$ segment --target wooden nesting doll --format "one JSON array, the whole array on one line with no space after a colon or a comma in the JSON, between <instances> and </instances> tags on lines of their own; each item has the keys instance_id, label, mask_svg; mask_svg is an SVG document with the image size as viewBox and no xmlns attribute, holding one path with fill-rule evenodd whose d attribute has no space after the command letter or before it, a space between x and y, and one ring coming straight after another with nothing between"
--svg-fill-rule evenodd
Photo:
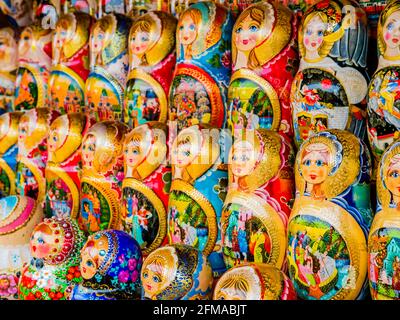
<instances>
[{"instance_id":1,"label":"wooden nesting doll","mask_svg":"<svg viewBox=\"0 0 400 320\"><path fill-rule=\"evenodd\" d=\"M223 252L225 262L227 269L246 262L268 263L280 269L284 267L286 252L286 227L294 197L294 176L293 171L294 155L292 147L287 141L283 134L264 129L244 130L241 137L237 136L230 151L229 160L229 186L222 213L221 225Z\"/></svg>"},{"instance_id":2,"label":"wooden nesting doll","mask_svg":"<svg viewBox=\"0 0 400 320\"><path fill-rule=\"evenodd\" d=\"M16 194L15 181L17 164L18 144L17 146L18 138L18 125L23 112L9 112L0 116L0 197Z\"/></svg>"},{"instance_id":3,"label":"wooden nesting doll","mask_svg":"<svg viewBox=\"0 0 400 320\"><path fill-rule=\"evenodd\" d=\"M52 57L52 29L43 29L39 22L24 28L21 34L18 46L18 53L19 67L17 72L15 98L14 104L16 110L28 110L36 107L41 108L49 106L48 87L48 81L50 73Z\"/></svg>"},{"instance_id":4,"label":"wooden nesting doll","mask_svg":"<svg viewBox=\"0 0 400 320\"><path fill-rule=\"evenodd\" d=\"M308 9L302 18L298 34L298 41L301 60L299 68L292 85L291 94L291 101L295 141L298 147L306 139L316 133L329 129L347 129L363 140L366 134L366 98L368 87L366 70L367 40L367 18L365 13L354 0L322 0Z\"/></svg>"},{"instance_id":5,"label":"wooden nesting doll","mask_svg":"<svg viewBox=\"0 0 400 320\"><path fill-rule=\"evenodd\" d=\"M399 86L400 80L400 35L397 33L400 26L400 1L390 1L381 14L379 18L377 35L379 60L377 69L373 76L369 86L368 95L368 136L372 152L378 162L386 148L395 140L399 137L400 125L400 90Z\"/></svg>"},{"instance_id":6,"label":"wooden nesting doll","mask_svg":"<svg viewBox=\"0 0 400 320\"><path fill-rule=\"evenodd\" d=\"M351 133L343 130L332 129L317 134L304 142L298 152L295 167L297 193L288 226L288 266L289 275L300 299L315 300L351 300L364 297L367 285L367 238L372 219L372 213L370 199L370 191L371 159L365 144Z\"/></svg>"},{"instance_id":7,"label":"wooden nesting doll","mask_svg":"<svg viewBox=\"0 0 400 320\"><path fill-rule=\"evenodd\" d=\"M206 255L193 247L186 245L176 244L162 247L155 250L144 260L141 275L141 280L143 288L142 295L142 300L206 300L211 298L211 292L213 280L212 270Z\"/></svg>"},{"instance_id":8,"label":"wooden nesting doll","mask_svg":"<svg viewBox=\"0 0 400 320\"><path fill-rule=\"evenodd\" d=\"M90 30L94 19L88 14L80 12L64 14L58 21L55 30L52 44L53 46L53 66L49 81L49 95L51 102L51 107L62 114L72 112L81 112L84 105L84 98L85 82L89 74L89 40Z\"/></svg>"},{"instance_id":9,"label":"wooden nesting doll","mask_svg":"<svg viewBox=\"0 0 400 320\"><path fill-rule=\"evenodd\" d=\"M228 98L227 125L233 131L237 129L253 129L264 128L283 132L289 136L293 136L290 102L290 91L292 82L298 66L296 16L281 3L263 1L252 5L240 14L233 28L232 37L232 66L233 72L228 91Z\"/></svg>"},{"instance_id":10,"label":"wooden nesting doll","mask_svg":"<svg viewBox=\"0 0 400 320\"><path fill-rule=\"evenodd\" d=\"M5 0L0 2L0 10L5 14L10 16L17 22L18 26L22 28L29 25L34 21L32 20L33 16L32 14L33 8L33 0Z\"/></svg>"},{"instance_id":11,"label":"wooden nesting doll","mask_svg":"<svg viewBox=\"0 0 400 320\"><path fill-rule=\"evenodd\" d=\"M80 263L80 252L86 240L84 234L79 228L77 222L67 217L54 217L52 218L47 218L36 226L32 233L30 243L30 249L32 258L29 264L22 269L22 274L18 289L19 299L24 300L66 300L70 285L82 282L82 275L79 267Z\"/></svg>"},{"instance_id":12,"label":"wooden nesting doll","mask_svg":"<svg viewBox=\"0 0 400 320\"><path fill-rule=\"evenodd\" d=\"M36 108L26 112L21 116L18 129L18 148L16 178L16 194L29 196L37 200L38 204L42 205L45 201L46 189L45 170L48 158L47 141L50 125L59 114L47 108Z\"/></svg>"},{"instance_id":13,"label":"wooden nesting doll","mask_svg":"<svg viewBox=\"0 0 400 320\"><path fill-rule=\"evenodd\" d=\"M369 283L372 300L400 300L400 217L399 213L400 207L400 185L399 181L400 173L400 142L396 141L386 150L381 159L377 175L378 208L370 230L368 242L368 261Z\"/></svg>"},{"instance_id":14,"label":"wooden nesting doll","mask_svg":"<svg viewBox=\"0 0 400 320\"><path fill-rule=\"evenodd\" d=\"M131 19L123 15L111 13L103 17L95 23L91 33L89 45L90 47L90 67L91 71L85 85L85 97L87 113L95 117L97 121L108 120L118 120L122 121L123 113L123 100L129 63L128 58L128 36L131 23Z\"/></svg>"},{"instance_id":15,"label":"wooden nesting doll","mask_svg":"<svg viewBox=\"0 0 400 320\"><path fill-rule=\"evenodd\" d=\"M213 300L296 300L296 293L290 279L279 269L269 264L255 263L247 263L242 265L231 268L217 281L213 295Z\"/></svg>"},{"instance_id":16,"label":"wooden nesting doll","mask_svg":"<svg viewBox=\"0 0 400 320\"><path fill-rule=\"evenodd\" d=\"M78 215L80 206L80 182L82 165L81 162L81 147L82 139L93 123L90 118L81 113L70 113L59 117L51 124L47 141L48 155L47 165L45 170L46 186L45 213L48 216L69 216L75 219Z\"/></svg>"},{"instance_id":17,"label":"wooden nesting doll","mask_svg":"<svg viewBox=\"0 0 400 320\"><path fill-rule=\"evenodd\" d=\"M0 114L5 112L14 111L15 82L18 65L18 46L19 30L17 26L9 21L9 17L2 14L0 14Z\"/></svg>"},{"instance_id":18,"label":"wooden nesting doll","mask_svg":"<svg viewBox=\"0 0 400 320\"><path fill-rule=\"evenodd\" d=\"M31 260L31 256L29 243L32 232L35 226L43 220L43 211L32 198L23 196L10 196L0 199L0 299L18 299L18 283L22 267Z\"/></svg>"},{"instance_id":19,"label":"wooden nesting doll","mask_svg":"<svg viewBox=\"0 0 400 320\"><path fill-rule=\"evenodd\" d=\"M167 218L168 198L171 181L171 169L167 162L168 158L167 134L168 134L166 125L159 122L149 122L146 124L140 125L127 134L124 143L124 160L125 176L122 186L122 196L121 221L125 231L131 235L139 244L142 250L143 255L147 255L152 251L162 245L166 241L167 227Z\"/></svg>"},{"instance_id":20,"label":"wooden nesting doll","mask_svg":"<svg viewBox=\"0 0 400 320\"><path fill-rule=\"evenodd\" d=\"M86 232L90 234L105 229L121 229L120 218L122 191L122 182L124 178L123 153L123 144L125 136L128 131L128 127L121 122L113 121L102 121L92 126L84 136L81 149L82 165L80 200L81 204L78 220L81 228Z\"/></svg>"},{"instance_id":21,"label":"wooden nesting doll","mask_svg":"<svg viewBox=\"0 0 400 320\"><path fill-rule=\"evenodd\" d=\"M226 131L203 125L194 125L181 131L173 142L171 154L172 178L168 208L168 235L170 244L180 243L193 246L208 256L215 277L220 276L226 269L222 254L221 232L220 223L222 208L227 191L228 180L226 164L227 154L231 144L230 135Z\"/></svg>"},{"instance_id":22,"label":"wooden nesting doll","mask_svg":"<svg viewBox=\"0 0 400 320\"><path fill-rule=\"evenodd\" d=\"M157 121L165 123L167 121L168 103L168 95L171 83L176 60L175 53L175 45L176 19L171 15L167 13L159 11L154 11L146 14L135 20L130 28L129 39L129 72L124 101L124 120L129 126L133 127L151 121Z\"/></svg>"},{"instance_id":23,"label":"wooden nesting doll","mask_svg":"<svg viewBox=\"0 0 400 320\"><path fill-rule=\"evenodd\" d=\"M90 236L81 251L81 262L80 267L83 279L82 283L73 287L69 297L70 300L139 300L141 296L141 291L140 274L142 266L142 254L139 245L133 238L123 231L115 230L104 230L96 233Z\"/></svg>"},{"instance_id":24,"label":"wooden nesting doll","mask_svg":"<svg viewBox=\"0 0 400 320\"><path fill-rule=\"evenodd\" d=\"M188 9L180 14L176 34L176 40L177 62L169 97L169 120L177 122L178 130L200 123L210 124L219 128L224 127L226 114L225 115L227 90L231 73L231 35L233 22L232 17L226 8L211 1L192 3Z\"/></svg>"}]
</instances>

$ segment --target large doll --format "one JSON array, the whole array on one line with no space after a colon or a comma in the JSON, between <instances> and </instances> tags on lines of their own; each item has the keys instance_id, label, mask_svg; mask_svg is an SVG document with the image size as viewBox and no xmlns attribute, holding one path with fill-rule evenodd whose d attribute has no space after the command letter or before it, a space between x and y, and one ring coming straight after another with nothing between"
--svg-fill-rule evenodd
<instances>
[{"instance_id":1,"label":"large doll","mask_svg":"<svg viewBox=\"0 0 400 320\"><path fill-rule=\"evenodd\" d=\"M294 154L291 146L283 135L266 129L258 129L256 130L244 130L241 136L237 136L230 151L229 160L229 178L228 191L222 212L221 225L223 253L226 266L230 268L245 262L268 263L280 269L284 267L286 251L286 230L287 222L294 196L294 177L293 170Z\"/></svg>"},{"instance_id":2,"label":"large doll","mask_svg":"<svg viewBox=\"0 0 400 320\"><path fill-rule=\"evenodd\" d=\"M69 216L73 218L77 218L80 206L80 182L82 165L81 160L81 145L83 137L93 123L87 116L81 113L69 113L59 117L51 124L47 141L48 155L47 165L45 170L46 186L45 212L47 216Z\"/></svg>"},{"instance_id":3,"label":"large doll","mask_svg":"<svg viewBox=\"0 0 400 320\"><path fill-rule=\"evenodd\" d=\"M377 300L400 300L400 252L399 248L400 238L400 217L399 213L400 205L400 143L397 141L386 150L381 159L377 174L377 180L378 202L377 213L374 219L370 230L368 242L368 269L370 290L372 299Z\"/></svg>"},{"instance_id":4,"label":"large doll","mask_svg":"<svg viewBox=\"0 0 400 320\"><path fill-rule=\"evenodd\" d=\"M292 81L297 70L298 62L296 43L297 34L296 19L289 9L281 4L263 1L255 4L243 11L236 21L232 34L232 66L233 72L228 92L228 108L227 117L228 127L232 130L245 128L250 129L264 128L283 132L289 136L293 136L290 102L290 92Z\"/></svg>"},{"instance_id":5,"label":"large doll","mask_svg":"<svg viewBox=\"0 0 400 320\"><path fill-rule=\"evenodd\" d=\"M0 265L0 299L18 299L18 284L21 270L24 265L30 262L31 257L30 248L30 240L31 234L36 225L42 221L43 217L43 211L32 198L23 196L10 196L0 199L0 250L1 254Z\"/></svg>"},{"instance_id":6,"label":"large doll","mask_svg":"<svg viewBox=\"0 0 400 320\"><path fill-rule=\"evenodd\" d=\"M122 123L117 121L104 121L95 124L88 130L83 139L81 148L82 166L80 199L81 203L78 220L81 228L90 234L105 229L121 229L120 218L122 191L122 182L124 177L123 156L123 143L125 136L128 131L128 127Z\"/></svg>"},{"instance_id":7,"label":"large doll","mask_svg":"<svg viewBox=\"0 0 400 320\"><path fill-rule=\"evenodd\" d=\"M139 300L141 295L141 289L140 274L142 266L142 254L139 245L133 238L123 231L115 230L106 230L97 232L89 237L81 251L81 260L80 267L83 279L82 283L73 287L68 297L69 300Z\"/></svg>"},{"instance_id":8,"label":"large doll","mask_svg":"<svg viewBox=\"0 0 400 320\"><path fill-rule=\"evenodd\" d=\"M122 107L129 62L128 59L128 36L131 23L131 19L123 15L111 13L103 17L95 23L91 32L89 45L90 49L90 67L91 71L85 85L85 90L86 112L98 120L122 120L123 112Z\"/></svg>"},{"instance_id":9,"label":"large doll","mask_svg":"<svg viewBox=\"0 0 400 320\"><path fill-rule=\"evenodd\" d=\"M17 144L18 140L18 127L22 112L9 112L0 116L0 197L16 194L15 182L17 162L18 146Z\"/></svg>"},{"instance_id":10,"label":"large doll","mask_svg":"<svg viewBox=\"0 0 400 320\"><path fill-rule=\"evenodd\" d=\"M378 162L384 151L395 139L399 137L400 125L400 99L399 95L400 71L400 38L398 34L400 14L400 1L390 1L381 14L378 23L378 52L379 56L378 67L370 83L368 93L368 136L372 152Z\"/></svg>"},{"instance_id":11,"label":"large doll","mask_svg":"<svg viewBox=\"0 0 400 320\"><path fill-rule=\"evenodd\" d=\"M344 130L331 129L317 134L304 142L298 152L295 167L297 193L288 226L288 267L289 275L300 298L310 300L352 300L358 298L363 298L366 292L367 260L367 238L372 219L372 213L370 199L371 158L365 144L351 133Z\"/></svg>"},{"instance_id":12,"label":"large doll","mask_svg":"<svg viewBox=\"0 0 400 320\"><path fill-rule=\"evenodd\" d=\"M227 152L230 147L230 136L222 130L204 125L194 125L181 131L173 142L171 153L172 179L168 208L168 235L170 244L180 243L193 246L208 256L215 276L221 275L226 270L222 255L220 225L221 213L227 190L227 170L226 166Z\"/></svg>"},{"instance_id":13,"label":"large doll","mask_svg":"<svg viewBox=\"0 0 400 320\"><path fill-rule=\"evenodd\" d=\"M314 134L329 129L347 129L363 140L366 134L365 113L366 106L367 84L366 66L367 44L367 16L355 1L329 0L322 0L309 8L303 16L298 35L298 40L301 59L298 73L296 74L291 91L291 98L294 133L297 146L303 141Z\"/></svg>"},{"instance_id":14,"label":"large doll","mask_svg":"<svg viewBox=\"0 0 400 320\"><path fill-rule=\"evenodd\" d=\"M7 16L0 14L0 113L14 110L14 100L15 88L16 74L18 66L18 47L19 29L9 21Z\"/></svg>"},{"instance_id":15,"label":"large doll","mask_svg":"<svg viewBox=\"0 0 400 320\"><path fill-rule=\"evenodd\" d=\"M84 98L85 82L89 74L89 37L93 19L89 14L79 12L64 14L58 21L55 29L52 46L53 50L53 66L49 81L49 95L51 102L51 107L62 114L72 112L80 112L84 104Z\"/></svg>"},{"instance_id":16,"label":"large doll","mask_svg":"<svg viewBox=\"0 0 400 320\"><path fill-rule=\"evenodd\" d=\"M124 103L124 121L132 127L151 121L157 121L165 123L167 121L168 103L168 95L172 79L173 71L176 62L175 53L175 34L177 21L173 16L163 12L159 11L148 13L134 21L130 29L129 38L129 71Z\"/></svg>"},{"instance_id":17,"label":"large doll","mask_svg":"<svg viewBox=\"0 0 400 320\"><path fill-rule=\"evenodd\" d=\"M122 186L122 196L121 221L125 231L133 236L140 246L144 255L148 255L152 251L163 244L166 240L167 226L167 218L168 198L171 181L171 169L167 162L168 158L167 133L167 126L159 122L149 122L146 124L140 125L127 134L124 143L124 160L125 176Z\"/></svg>"},{"instance_id":18,"label":"large doll","mask_svg":"<svg viewBox=\"0 0 400 320\"><path fill-rule=\"evenodd\" d=\"M20 300L66 300L70 284L82 282L82 278L81 271L79 267L80 261L80 251L84 245L85 239L83 232L79 228L77 222L67 217L54 217L45 220L37 225L32 233L30 241L30 249L32 257L31 262L20 271L22 273L18 288L18 292Z\"/></svg>"},{"instance_id":19,"label":"large doll","mask_svg":"<svg viewBox=\"0 0 400 320\"><path fill-rule=\"evenodd\" d=\"M41 206L45 199L46 187L45 172L48 156L47 141L50 125L59 114L47 108L37 108L25 112L20 119L18 131L18 149L16 179L16 194L30 196L36 200Z\"/></svg>"},{"instance_id":20,"label":"large doll","mask_svg":"<svg viewBox=\"0 0 400 320\"><path fill-rule=\"evenodd\" d=\"M188 9L180 14L176 34L177 63L169 97L169 120L177 122L178 130L200 123L206 123L218 127L224 127L227 91L231 72L231 44L232 18L227 8L210 1L191 4Z\"/></svg>"},{"instance_id":21,"label":"large doll","mask_svg":"<svg viewBox=\"0 0 400 320\"><path fill-rule=\"evenodd\" d=\"M144 260L141 275L142 289L142 300L206 300L211 298L212 285L213 281L212 269L206 255L198 250L188 245L176 244L159 248L154 251Z\"/></svg>"}]
</instances>

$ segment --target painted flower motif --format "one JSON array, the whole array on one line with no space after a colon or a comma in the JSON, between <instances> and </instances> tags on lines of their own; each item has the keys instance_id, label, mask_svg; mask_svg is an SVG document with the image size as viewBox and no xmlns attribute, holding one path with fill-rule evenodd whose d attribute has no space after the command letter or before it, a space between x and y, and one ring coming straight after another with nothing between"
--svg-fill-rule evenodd
<instances>
[{"instance_id":1,"label":"painted flower motif","mask_svg":"<svg viewBox=\"0 0 400 320\"><path fill-rule=\"evenodd\" d=\"M138 278L139 274L137 270L135 270L131 275L131 280L132 282L136 282Z\"/></svg>"},{"instance_id":2,"label":"painted flower motif","mask_svg":"<svg viewBox=\"0 0 400 320\"><path fill-rule=\"evenodd\" d=\"M137 261L134 259L129 259L128 262L128 269L131 271L135 270L135 269L137 265Z\"/></svg>"},{"instance_id":3,"label":"painted flower motif","mask_svg":"<svg viewBox=\"0 0 400 320\"><path fill-rule=\"evenodd\" d=\"M123 254L118 257L118 261L122 264L125 260L125 255Z\"/></svg>"},{"instance_id":4,"label":"painted flower motif","mask_svg":"<svg viewBox=\"0 0 400 320\"><path fill-rule=\"evenodd\" d=\"M323 79L321 82L321 84L322 88L326 90L329 89L332 85L332 81L329 79Z\"/></svg>"},{"instance_id":5,"label":"painted flower motif","mask_svg":"<svg viewBox=\"0 0 400 320\"><path fill-rule=\"evenodd\" d=\"M118 275L118 279L121 283L125 283L129 281L129 275L128 271L124 270L125 271L121 271Z\"/></svg>"},{"instance_id":6,"label":"painted flower motif","mask_svg":"<svg viewBox=\"0 0 400 320\"><path fill-rule=\"evenodd\" d=\"M222 65L226 68L230 68L231 62L231 51L225 51L221 57L221 61Z\"/></svg>"},{"instance_id":7,"label":"painted flower motif","mask_svg":"<svg viewBox=\"0 0 400 320\"><path fill-rule=\"evenodd\" d=\"M13 275L9 275L3 274L1 275L0 276L0 296L5 296L5 297L13 295L17 293L17 285L18 279Z\"/></svg>"},{"instance_id":8,"label":"painted flower motif","mask_svg":"<svg viewBox=\"0 0 400 320\"><path fill-rule=\"evenodd\" d=\"M329 0L327 0L319 2L316 6L318 9L323 9L328 7L329 5Z\"/></svg>"}]
</instances>

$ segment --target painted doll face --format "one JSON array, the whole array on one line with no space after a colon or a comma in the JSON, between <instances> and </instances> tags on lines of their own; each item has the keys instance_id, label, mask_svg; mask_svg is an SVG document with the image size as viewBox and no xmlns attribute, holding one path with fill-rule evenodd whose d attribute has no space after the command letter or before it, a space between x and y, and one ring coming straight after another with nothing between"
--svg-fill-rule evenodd
<instances>
[{"instance_id":1,"label":"painted doll face","mask_svg":"<svg viewBox=\"0 0 400 320\"><path fill-rule=\"evenodd\" d=\"M188 45L194 42L197 36L197 27L194 21L190 16L189 13L182 18L181 23L179 29L179 37L181 44L186 45Z\"/></svg>"},{"instance_id":2,"label":"painted doll face","mask_svg":"<svg viewBox=\"0 0 400 320\"><path fill-rule=\"evenodd\" d=\"M323 183L329 175L329 151L327 147L323 144L319 144L318 150L312 150L304 155L300 165L302 175L306 182L314 185Z\"/></svg>"},{"instance_id":3,"label":"painted doll face","mask_svg":"<svg viewBox=\"0 0 400 320\"><path fill-rule=\"evenodd\" d=\"M62 247L63 244L58 242L57 244L55 241L56 239L53 234L49 226L43 224L38 227L38 229L33 232L30 243L31 252L33 257L42 259L52 254L58 253L57 247Z\"/></svg>"},{"instance_id":4,"label":"painted doll face","mask_svg":"<svg viewBox=\"0 0 400 320\"><path fill-rule=\"evenodd\" d=\"M105 37L106 35L104 31L99 27L98 27L96 28L95 28L91 37L91 43L92 45L90 49L92 53L96 54L100 52L103 48L105 41Z\"/></svg>"},{"instance_id":5,"label":"painted doll face","mask_svg":"<svg viewBox=\"0 0 400 320\"><path fill-rule=\"evenodd\" d=\"M400 156L393 158L388 170L386 180L386 185L388 189L392 194L393 196L400 197Z\"/></svg>"},{"instance_id":6,"label":"painted doll face","mask_svg":"<svg viewBox=\"0 0 400 320\"><path fill-rule=\"evenodd\" d=\"M85 279L90 279L96 274L97 270L97 262L94 256L94 252L92 251L88 248L84 248L81 253L81 269L82 277Z\"/></svg>"},{"instance_id":7,"label":"painted doll face","mask_svg":"<svg viewBox=\"0 0 400 320\"><path fill-rule=\"evenodd\" d=\"M150 34L147 32L137 30L132 36L130 40L131 52L136 55L140 56L142 55L149 49L151 41L150 40Z\"/></svg>"},{"instance_id":8,"label":"painted doll face","mask_svg":"<svg viewBox=\"0 0 400 320\"><path fill-rule=\"evenodd\" d=\"M96 147L96 140L95 136L91 135L87 135L82 145L82 156L83 166L90 166L92 163L94 159Z\"/></svg>"},{"instance_id":9,"label":"painted doll face","mask_svg":"<svg viewBox=\"0 0 400 320\"><path fill-rule=\"evenodd\" d=\"M240 23L238 27L235 31L234 39L236 46L239 51L249 51L253 49L260 41L262 35L260 31L260 23L252 19L249 15ZM271 32L269 30L268 34Z\"/></svg>"},{"instance_id":10,"label":"painted doll face","mask_svg":"<svg viewBox=\"0 0 400 320\"><path fill-rule=\"evenodd\" d=\"M324 33L327 27L326 25L318 15L315 15L309 22L305 27L304 29L303 42L305 47L307 51L314 52L318 50L322 44L323 42Z\"/></svg>"},{"instance_id":11,"label":"painted doll face","mask_svg":"<svg viewBox=\"0 0 400 320\"><path fill-rule=\"evenodd\" d=\"M136 141L132 140L125 146L124 153L125 161L127 166L134 167L141 163L144 159L146 155L146 153L144 149L143 151L143 146L141 145L141 141Z\"/></svg>"},{"instance_id":12,"label":"painted doll face","mask_svg":"<svg viewBox=\"0 0 400 320\"><path fill-rule=\"evenodd\" d=\"M16 63L17 55L17 44L15 40L12 35L12 31L7 28L0 30L0 69L3 63L5 67L9 67L9 63L14 64Z\"/></svg>"},{"instance_id":13,"label":"painted doll face","mask_svg":"<svg viewBox=\"0 0 400 320\"><path fill-rule=\"evenodd\" d=\"M95 275L99 268L107 253L108 247L108 241L107 236L103 235L96 240L89 239L81 251L81 263L80 265L83 279L91 279Z\"/></svg>"},{"instance_id":14,"label":"painted doll face","mask_svg":"<svg viewBox=\"0 0 400 320\"><path fill-rule=\"evenodd\" d=\"M159 293L166 283L166 280L162 273L162 270L163 266L159 265L159 264L155 262L146 266L143 272L142 273L142 284L144 289L149 296Z\"/></svg>"},{"instance_id":15,"label":"painted doll face","mask_svg":"<svg viewBox=\"0 0 400 320\"><path fill-rule=\"evenodd\" d=\"M61 24L58 24L55 30L54 38L55 46L57 49L61 49L62 47L65 43L68 38L69 34L68 35L68 30L66 26L67 21L65 20L63 20Z\"/></svg>"},{"instance_id":16,"label":"painted doll face","mask_svg":"<svg viewBox=\"0 0 400 320\"><path fill-rule=\"evenodd\" d=\"M393 49L399 47L400 43L400 11L397 11L392 14L389 17L386 21L383 27L383 37L387 47Z\"/></svg>"},{"instance_id":17,"label":"painted doll face","mask_svg":"<svg viewBox=\"0 0 400 320\"><path fill-rule=\"evenodd\" d=\"M26 119L22 119L19 125L18 132L18 142L21 143L25 141L26 137L30 134L29 125L29 121L25 118Z\"/></svg>"},{"instance_id":18,"label":"painted doll face","mask_svg":"<svg viewBox=\"0 0 400 320\"><path fill-rule=\"evenodd\" d=\"M195 158L198 152L197 151L196 145L191 141L190 136L188 136L181 139L178 142L178 146L174 149L173 154L173 164L175 164L178 168L182 168L185 167L191 163Z\"/></svg>"},{"instance_id":19,"label":"painted doll face","mask_svg":"<svg viewBox=\"0 0 400 320\"><path fill-rule=\"evenodd\" d=\"M47 140L48 144L48 151L53 152L59 149L63 144L67 138L69 124L68 126L68 121L64 121L60 122L61 118L58 118L56 121L61 124L51 128L49 136ZM67 118L63 118L61 119L65 119Z\"/></svg>"},{"instance_id":20,"label":"painted doll face","mask_svg":"<svg viewBox=\"0 0 400 320\"><path fill-rule=\"evenodd\" d=\"M253 171L256 164L257 159L255 153L254 148L250 142L246 141L239 141L234 144L232 156L231 161L231 166L232 172L235 176L240 177L247 176Z\"/></svg>"},{"instance_id":21,"label":"painted doll face","mask_svg":"<svg viewBox=\"0 0 400 320\"><path fill-rule=\"evenodd\" d=\"M18 49L19 54L22 58L22 56L26 55L32 46L33 40L33 33L31 29L29 28L27 28L21 33Z\"/></svg>"}]
</instances>

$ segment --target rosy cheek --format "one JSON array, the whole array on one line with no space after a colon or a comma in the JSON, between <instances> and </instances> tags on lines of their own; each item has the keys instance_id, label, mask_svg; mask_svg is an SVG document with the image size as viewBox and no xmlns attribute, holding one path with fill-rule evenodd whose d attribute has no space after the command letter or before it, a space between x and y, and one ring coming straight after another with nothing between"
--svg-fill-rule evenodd
<instances>
[{"instance_id":1,"label":"rosy cheek","mask_svg":"<svg viewBox=\"0 0 400 320\"><path fill-rule=\"evenodd\" d=\"M255 42L256 42L257 38L257 36L258 35L254 34L249 37L250 41Z\"/></svg>"},{"instance_id":2,"label":"rosy cheek","mask_svg":"<svg viewBox=\"0 0 400 320\"><path fill-rule=\"evenodd\" d=\"M386 32L384 36L385 40L389 40L391 37L391 33L390 32Z\"/></svg>"},{"instance_id":3,"label":"rosy cheek","mask_svg":"<svg viewBox=\"0 0 400 320\"><path fill-rule=\"evenodd\" d=\"M322 38L318 38L317 43L320 44L322 43Z\"/></svg>"},{"instance_id":4,"label":"rosy cheek","mask_svg":"<svg viewBox=\"0 0 400 320\"><path fill-rule=\"evenodd\" d=\"M310 44L310 40L307 38L306 37L304 41L305 45L309 45Z\"/></svg>"}]
</instances>

